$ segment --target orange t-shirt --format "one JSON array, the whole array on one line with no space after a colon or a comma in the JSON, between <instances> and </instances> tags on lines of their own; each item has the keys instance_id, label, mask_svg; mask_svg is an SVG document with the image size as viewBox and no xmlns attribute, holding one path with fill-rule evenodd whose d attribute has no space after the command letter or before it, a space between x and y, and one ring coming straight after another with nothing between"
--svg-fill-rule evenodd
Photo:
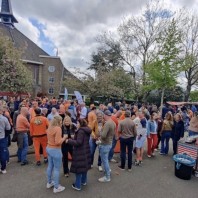
<instances>
[{"instance_id":1,"label":"orange t-shirt","mask_svg":"<svg viewBox=\"0 0 198 198\"><path fill-rule=\"evenodd\" d=\"M56 126L54 127L49 127L47 131L48 145L49 148L61 148L61 146L64 140L64 138L62 138L62 131L61 127Z\"/></svg>"},{"instance_id":2,"label":"orange t-shirt","mask_svg":"<svg viewBox=\"0 0 198 198\"><path fill-rule=\"evenodd\" d=\"M122 115L120 116L120 120L124 120L125 118L125 111L122 111Z\"/></svg>"},{"instance_id":3,"label":"orange t-shirt","mask_svg":"<svg viewBox=\"0 0 198 198\"><path fill-rule=\"evenodd\" d=\"M97 117L95 113L95 112L92 111L88 113L88 123L89 127L93 130L95 122L97 121Z\"/></svg>"},{"instance_id":4,"label":"orange t-shirt","mask_svg":"<svg viewBox=\"0 0 198 198\"><path fill-rule=\"evenodd\" d=\"M113 114L111 117L111 118L114 122L116 125L116 133L118 129L118 123L119 125L118 120Z\"/></svg>"},{"instance_id":5,"label":"orange t-shirt","mask_svg":"<svg viewBox=\"0 0 198 198\"><path fill-rule=\"evenodd\" d=\"M64 106L65 106L65 111L69 111L68 110L71 104L68 102L66 102Z\"/></svg>"},{"instance_id":6,"label":"orange t-shirt","mask_svg":"<svg viewBox=\"0 0 198 198\"><path fill-rule=\"evenodd\" d=\"M32 118L30 122L30 135L32 136L36 136L34 137L39 136L46 135L46 131L49 125L48 119L45 117L41 116L37 116L33 118Z\"/></svg>"},{"instance_id":7,"label":"orange t-shirt","mask_svg":"<svg viewBox=\"0 0 198 198\"><path fill-rule=\"evenodd\" d=\"M34 118L36 115L35 110L34 112L34 108L30 108L29 111L30 115L30 119Z\"/></svg>"},{"instance_id":8,"label":"orange t-shirt","mask_svg":"<svg viewBox=\"0 0 198 198\"><path fill-rule=\"evenodd\" d=\"M98 134L98 124L97 117L95 113L95 112L92 111L88 113L88 125L90 129L91 127L92 133L93 134L91 134L94 139L97 138Z\"/></svg>"},{"instance_id":9,"label":"orange t-shirt","mask_svg":"<svg viewBox=\"0 0 198 198\"><path fill-rule=\"evenodd\" d=\"M13 127L13 123L9 112L7 111L6 110L5 115L9 120L9 122Z\"/></svg>"},{"instance_id":10,"label":"orange t-shirt","mask_svg":"<svg viewBox=\"0 0 198 198\"><path fill-rule=\"evenodd\" d=\"M25 117L21 114L20 113L17 117L16 124L16 131L19 132L25 132L29 131L30 124L29 123L26 117Z\"/></svg>"}]
</instances>

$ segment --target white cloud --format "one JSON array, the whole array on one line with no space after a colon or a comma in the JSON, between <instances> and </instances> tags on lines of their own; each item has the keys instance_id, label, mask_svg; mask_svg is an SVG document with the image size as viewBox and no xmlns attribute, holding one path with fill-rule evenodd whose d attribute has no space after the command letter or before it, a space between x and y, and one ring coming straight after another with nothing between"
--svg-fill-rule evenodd
<instances>
[{"instance_id":1,"label":"white cloud","mask_svg":"<svg viewBox=\"0 0 198 198\"><path fill-rule=\"evenodd\" d=\"M142 6L146 4L147 0L74 0L29 0L27 1L21 0L13 1L12 0L14 13L17 13L17 18L19 22L17 26L18 29L40 46L42 46L42 41L39 40L40 32L36 27L32 25L28 18L34 18L45 26L44 33L54 44L58 48L59 54L67 68L76 66L79 67L83 67L87 66L86 63L90 61L91 52L95 51L98 45L95 39L99 33L105 30L115 30L123 17L129 14L136 14L140 12ZM197 8L198 0L165 0L169 7L177 9L182 6L186 6L189 8Z\"/></svg>"},{"instance_id":2,"label":"white cloud","mask_svg":"<svg viewBox=\"0 0 198 198\"><path fill-rule=\"evenodd\" d=\"M16 17L19 22L20 23L16 24L17 29L21 31L23 34L29 38L38 45L40 46L38 47L42 47L42 42L43 41L39 40L40 35L40 31L34 26L32 24L28 18L25 18L18 15L16 15Z\"/></svg>"}]
</instances>

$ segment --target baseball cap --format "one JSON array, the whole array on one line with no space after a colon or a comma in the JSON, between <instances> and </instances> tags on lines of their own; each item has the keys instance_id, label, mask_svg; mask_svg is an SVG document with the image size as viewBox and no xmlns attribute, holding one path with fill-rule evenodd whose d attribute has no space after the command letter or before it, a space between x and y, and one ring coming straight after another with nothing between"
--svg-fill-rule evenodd
<instances>
[{"instance_id":1,"label":"baseball cap","mask_svg":"<svg viewBox=\"0 0 198 198\"><path fill-rule=\"evenodd\" d=\"M108 110L105 110L104 113L105 115L110 116L113 114Z\"/></svg>"}]
</instances>

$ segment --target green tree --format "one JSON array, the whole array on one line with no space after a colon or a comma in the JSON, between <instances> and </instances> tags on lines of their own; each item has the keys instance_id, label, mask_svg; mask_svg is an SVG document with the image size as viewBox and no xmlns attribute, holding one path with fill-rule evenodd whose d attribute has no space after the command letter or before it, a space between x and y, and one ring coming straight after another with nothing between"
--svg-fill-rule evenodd
<instances>
[{"instance_id":1,"label":"green tree","mask_svg":"<svg viewBox=\"0 0 198 198\"><path fill-rule=\"evenodd\" d=\"M198 102L198 92L196 89L195 91L191 91L190 96L190 101L193 102Z\"/></svg>"},{"instance_id":2,"label":"green tree","mask_svg":"<svg viewBox=\"0 0 198 198\"><path fill-rule=\"evenodd\" d=\"M198 84L198 15L194 14L190 14L188 11L185 19L181 23L180 27L183 33L182 36L182 46L184 50L184 59L183 63L184 69L184 75L186 79L187 83L186 82L185 99L183 99L187 102L189 98L191 90L194 85Z\"/></svg>"},{"instance_id":3,"label":"green tree","mask_svg":"<svg viewBox=\"0 0 198 198\"><path fill-rule=\"evenodd\" d=\"M165 90L164 97L164 102L173 101L178 102L182 102L184 98L184 91L182 87L178 86L174 87L172 87L168 89ZM150 103L156 103L154 104L160 105L161 101L161 90L154 90L150 92L149 96L148 96L146 101Z\"/></svg>"},{"instance_id":4,"label":"green tree","mask_svg":"<svg viewBox=\"0 0 198 198\"><path fill-rule=\"evenodd\" d=\"M1 91L20 92L27 92L30 90L32 81L31 75L29 71L26 67L22 62L20 58L21 58L21 53L14 47L12 42L6 37L0 36L0 74L1 72L0 79L0 89Z\"/></svg>"},{"instance_id":5,"label":"green tree","mask_svg":"<svg viewBox=\"0 0 198 198\"><path fill-rule=\"evenodd\" d=\"M116 45L114 49L98 49L98 51L97 52L92 54L91 57L91 64L88 69L91 70L93 70L98 74L102 72L108 72L115 69L120 68L122 65L122 61L119 55L120 50L121 50L119 45Z\"/></svg>"},{"instance_id":6,"label":"green tree","mask_svg":"<svg viewBox=\"0 0 198 198\"><path fill-rule=\"evenodd\" d=\"M132 82L131 75L125 72L122 68L117 68L119 69L115 69L110 72L105 72L99 73L101 74L94 78L92 74L88 72L80 72L78 69L76 73L75 73L78 78L79 79L69 78L71 79L66 79L64 85L69 89L75 89L80 91L81 93L86 94L93 98L97 96L110 97L112 96L117 97L125 97L129 95L132 91Z\"/></svg>"},{"instance_id":7,"label":"green tree","mask_svg":"<svg viewBox=\"0 0 198 198\"><path fill-rule=\"evenodd\" d=\"M177 82L177 78L179 74L181 71L181 63L179 60L180 47L181 39L181 33L178 29L178 28L174 19L173 19L171 23L163 35L161 35L158 39L158 44L159 42L161 47L160 47L158 55L155 61L154 61L147 65L146 71L149 84L149 85L145 86L146 89L153 90L161 90L161 107L163 104L165 90L170 88L176 86Z\"/></svg>"},{"instance_id":8,"label":"green tree","mask_svg":"<svg viewBox=\"0 0 198 198\"><path fill-rule=\"evenodd\" d=\"M129 70L133 80L133 95L135 95L135 98L139 100L145 100L149 92L148 90L144 90L143 87L148 84L146 76L146 66L156 58L157 54L157 50L159 43L157 43L157 39L159 35L163 33L170 23L172 16L172 11L165 9L164 1L149 1L146 7L144 7L139 15L134 15L124 18L120 24L115 32L111 32L107 31L103 34L99 36L98 41L109 48L115 50L115 46L119 45L121 50L117 52L119 55L123 63L123 66L128 72Z\"/></svg>"}]
</instances>

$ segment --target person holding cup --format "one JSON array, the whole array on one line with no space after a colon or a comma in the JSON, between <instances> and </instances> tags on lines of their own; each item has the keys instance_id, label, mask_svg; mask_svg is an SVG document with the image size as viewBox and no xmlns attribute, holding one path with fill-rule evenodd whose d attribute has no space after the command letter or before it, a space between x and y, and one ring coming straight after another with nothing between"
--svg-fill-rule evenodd
<instances>
[{"instance_id":1,"label":"person holding cup","mask_svg":"<svg viewBox=\"0 0 198 198\"><path fill-rule=\"evenodd\" d=\"M47 149L48 159L47 178L47 184L46 186L48 189L54 187L53 191L54 193L58 193L64 191L65 189L65 187L61 186L59 183L59 178L62 159L62 155L61 148L62 143L66 140L67 136L68 135L64 135L62 138L62 119L60 116L56 116L51 120L50 125L47 131L48 143ZM53 174L54 181L52 180L52 176Z\"/></svg>"}]
</instances>

